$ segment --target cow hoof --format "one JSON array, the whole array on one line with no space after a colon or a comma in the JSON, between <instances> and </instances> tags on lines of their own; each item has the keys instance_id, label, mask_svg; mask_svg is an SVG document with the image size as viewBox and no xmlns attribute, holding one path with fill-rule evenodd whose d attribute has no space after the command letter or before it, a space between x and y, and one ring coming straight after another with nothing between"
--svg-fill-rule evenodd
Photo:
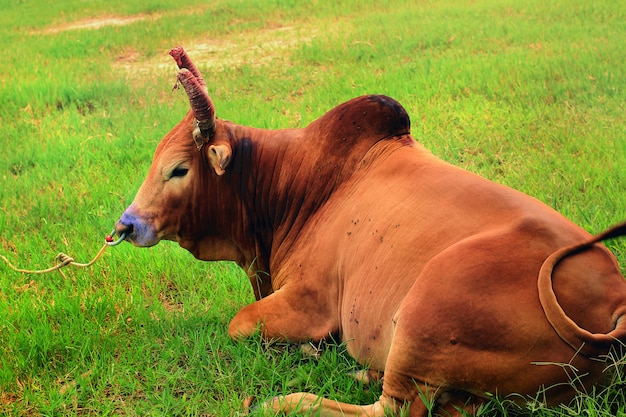
<instances>
[{"instance_id":1,"label":"cow hoof","mask_svg":"<svg viewBox=\"0 0 626 417\"><path fill-rule=\"evenodd\" d=\"M316 345L310 342L308 343L300 344L298 347L303 356L306 357L311 358L318 361L320 357L323 350L321 343Z\"/></svg>"},{"instance_id":2,"label":"cow hoof","mask_svg":"<svg viewBox=\"0 0 626 417\"><path fill-rule=\"evenodd\" d=\"M374 383L378 383L382 384L384 376L381 372L364 369L363 370L359 370L348 373L348 376L361 383L368 386Z\"/></svg>"},{"instance_id":3,"label":"cow hoof","mask_svg":"<svg viewBox=\"0 0 626 417\"><path fill-rule=\"evenodd\" d=\"M259 406L255 404L256 397L252 396L248 396L250 397L245 398L242 404L243 409L245 415L248 415L251 411L255 411L258 407Z\"/></svg>"}]
</instances>

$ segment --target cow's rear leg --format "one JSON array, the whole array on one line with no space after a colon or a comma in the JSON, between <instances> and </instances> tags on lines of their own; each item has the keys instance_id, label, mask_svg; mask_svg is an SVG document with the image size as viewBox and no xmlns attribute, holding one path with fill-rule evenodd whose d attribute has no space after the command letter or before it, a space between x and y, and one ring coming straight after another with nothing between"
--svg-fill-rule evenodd
<instances>
[{"instance_id":1,"label":"cow's rear leg","mask_svg":"<svg viewBox=\"0 0 626 417\"><path fill-rule=\"evenodd\" d=\"M301 412L312 412L314 416L327 417L390 417L394 416L425 417L432 415L440 417L461 417L467 414L474 415L478 406L485 401L466 393L460 392L442 393L416 381L411 381L412 386L409 390L412 398L407 398L403 401L393 399L384 393L376 403L368 405L354 405L323 398L309 393L298 393L277 397L261 405L261 409L288 412L294 411ZM440 399L444 404L439 403Z\"/></svg>"},{"instance_id":2,"label":"cow's rear leg","mask_svg":"<svg viewBox=\"0 0 626 417\"><path fill-rule=\"evenodd\" d=\"M371 417L400 416L401 404L389 398L382 396L378 401L373 404L365 405L357 405L344 403L320 397L316 395L308 393L295 393L289 395L277 397L263 404L261 408L267 410L289 412L293 411L304 412L312 412L312 415L323 417Z\"/></svg>"}]
</instances>

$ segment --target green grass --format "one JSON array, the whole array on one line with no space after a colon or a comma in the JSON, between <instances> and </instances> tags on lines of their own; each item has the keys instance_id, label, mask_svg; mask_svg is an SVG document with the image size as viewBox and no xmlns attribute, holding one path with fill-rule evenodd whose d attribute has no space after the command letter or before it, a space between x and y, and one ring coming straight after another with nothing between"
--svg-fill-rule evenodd
<instances>
[{"instance_id":1,"label":"green grass","mask_svg":"<svg viewBox=\"0 0 626 417\"><path fill-rule=\"evenodd\" d=\"M556 2L538 1L329 1L195 1L150 0L139 2L30 1L0 0L0 34L5 50L0 73L0 252L19 266L32 269L50 267L57 252L67 252L81 262L91 259L143 180L157 142L186 114L188 103L179 91L171 92L176 70L167 52L174 45L212 45L222 48L198 58L220 116L242 124L273 128L303 126L337 104L364 93L385 93L403 102L411 117L414 137L443 159L539 198L593 233L626 218L626 53L626 6L613 0ZM16 273L0 265L0 412L9 415L180 415L231 416L240 414L242 400L253 395L262 399L303 389L348 402L372 402L380 395L380 387L363 387L345 375L357 368L340 346L326 349L318 361L280 344L268 344L256 338L237 344L229 340L225 330L232 315L254 297L244 273L229 263L201 264L174 244L163 243L146 251L123 245L110 249L93 268L33 277ZM567 406L551 409L532 402L524 413L535 416L626 416L623 367L608 388L582 394ZM106 26L92 30L51 30L86 18L135 15L145 19L123 26ZM485 416L512 414L506 402L491 401L480 413ZM622 265L626 265L626 240L608 242Z\"/></svg>"}]
</instances>

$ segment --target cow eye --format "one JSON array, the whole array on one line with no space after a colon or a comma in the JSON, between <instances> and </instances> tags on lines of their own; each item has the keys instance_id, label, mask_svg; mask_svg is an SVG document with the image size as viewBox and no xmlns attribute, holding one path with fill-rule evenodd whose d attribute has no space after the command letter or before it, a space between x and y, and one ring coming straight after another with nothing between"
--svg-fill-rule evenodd
<instances>
[{"instance_id":1,"label":"cow eye","mask_svg":"<svg viewBox=\"0 0 626 417\"><path fill-rule=\"evenodd\" d=\"M175 167L171 174L171 178L178 177L183 177L188 173L189 169L184 167Z\"/></svg>"}]
</instances>

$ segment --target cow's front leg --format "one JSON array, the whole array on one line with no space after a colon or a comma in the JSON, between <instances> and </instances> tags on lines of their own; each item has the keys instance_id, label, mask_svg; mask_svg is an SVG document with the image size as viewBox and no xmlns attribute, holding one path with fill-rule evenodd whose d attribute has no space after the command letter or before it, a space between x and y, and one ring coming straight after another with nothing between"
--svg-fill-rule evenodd
<instances>
[{"instance_id":1,"label":"cow's front leg","mask_svg":"<svg viewBox=\"0 0 626 417\"><path fill-rule=\"evenodd\" d=\"M230 324L228 330L230 337L234 339L239 339L250 335L260 328L263 336L269 339L276 338L294 342L323 339L338 330L338 323L336 307L332 309L331 305L337 305L328 297L314 289L303 287L293 287L285 286L270 295L243 308L235 315Z\"/></svg>"}]
</instances>

